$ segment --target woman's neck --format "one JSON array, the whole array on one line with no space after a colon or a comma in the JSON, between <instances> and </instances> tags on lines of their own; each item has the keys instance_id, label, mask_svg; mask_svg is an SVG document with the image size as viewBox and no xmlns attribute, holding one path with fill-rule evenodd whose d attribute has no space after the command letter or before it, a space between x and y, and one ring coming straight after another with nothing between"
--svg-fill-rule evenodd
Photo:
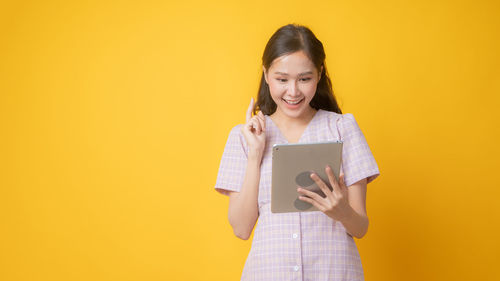
<instances>
[{"instance_id":1,"label":"woman's neck","mask_svg":"<svg viewBox=\"0 0 500 281\"><path fill-rule=\"evenodd\" d=\"M307 125L313 118L318 110L315 109L309 106L307 111L304 111L303 114L297 117L291 117L286 115L281 111L278 109L272 114L270 116L272 119L274 123L279 124L280 127L285 128L289 128L302 127Z\"/></svg>"}]
</instances>

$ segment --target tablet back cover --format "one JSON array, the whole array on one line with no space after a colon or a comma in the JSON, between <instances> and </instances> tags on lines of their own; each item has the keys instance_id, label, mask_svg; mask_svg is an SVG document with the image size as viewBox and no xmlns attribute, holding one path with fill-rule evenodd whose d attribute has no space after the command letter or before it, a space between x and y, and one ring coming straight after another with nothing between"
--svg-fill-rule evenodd
<instances>
[{"instance_id":1,"label":"tablet back cover","mask_svg":"<svg viewBox=\"0 0 500 281\"><path fill-rule=\"evenodd\" d=\"M310 177L310 173L313 171L331 188L325 169L326 165L330 165L337 180L339 179L340 167L342 160L342 142L324 142L320 143L274 144L272 152L272 175L271 198L271 212L275 213L294 212L320 211L310 203L298 199L299 193L296 191L299 186L317 193L324 197L326 196Z\"/></svg>"}]
</instances>

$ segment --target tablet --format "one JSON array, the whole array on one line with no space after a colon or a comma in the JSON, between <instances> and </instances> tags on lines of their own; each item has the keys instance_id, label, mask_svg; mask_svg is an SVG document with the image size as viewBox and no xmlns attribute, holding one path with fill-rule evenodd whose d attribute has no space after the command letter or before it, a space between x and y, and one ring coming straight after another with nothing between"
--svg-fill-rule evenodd
<instances>
[{"instance_id":1,"label":"tablet","mask_svg":"<svg viewBox=\"0 0 500 281\"><path fill-rule=\"evenodd\" d=\"M277 213L296 212L319 211L315 206L298 198L300 194L297 191L298 186L315 192L324 197L326 196L310 177L310 173L313 171L331 188L325 169L326 165L330 165L337 180L339 179L340 167L342 159L342 142L338 141L336 142L306 143L282 144L274 144L272 150L272 172L271 195L271 213Z\"/></svg>"}]
</instances>

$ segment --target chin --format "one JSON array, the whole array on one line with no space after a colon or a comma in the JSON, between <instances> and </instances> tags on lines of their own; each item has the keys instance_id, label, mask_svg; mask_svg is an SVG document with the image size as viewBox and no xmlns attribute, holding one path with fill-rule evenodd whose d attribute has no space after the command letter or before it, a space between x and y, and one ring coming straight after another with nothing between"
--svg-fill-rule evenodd
<instances>
[{"instance_id":1,"label":"chin","mask_svg":"<svg viewBox=\"0 0 500 281\"><path fill-rule=\"evenodd\" d=\"M309 103L304 100L304 101L300 102L303 104L299 107L294 109L292 108L287 107L287 105L283 103L284 104L280 104L280 110L286 115L290 117L297 118L301 116L311 109L313 108L311 107L310 107Z\"/></svg>"}]
</instances>

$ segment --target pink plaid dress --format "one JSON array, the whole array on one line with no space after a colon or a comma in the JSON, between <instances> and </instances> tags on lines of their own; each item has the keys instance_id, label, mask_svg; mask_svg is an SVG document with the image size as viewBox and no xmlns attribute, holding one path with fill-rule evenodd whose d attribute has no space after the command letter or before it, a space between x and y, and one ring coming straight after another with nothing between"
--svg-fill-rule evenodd
<instances>
[{"instance_id":1,"label":"pink plaid dress","mask_svg":"<svg viewBox=\"0 0 500 281\"><path fill-rule=\"evenodd\" d=\"M271 195L272 145L287 143L287 141L269 116L265 116L266 120L266 147L261 166L261 174L258 197L259 215L251 247L242 274L241 280L277 281L304 280L364 280L364 274L358 250L352 236L347 233L341 222L332 219L321 212L271 213L270 208ZM341 168L345 175L346 187L366 177L369 183L379 175L379 170L365 138L352 114L340 114L320 109L309 123L298 143L333 141L344 141ZM221 193L227 195L227 191L239 191L244 178L248 152L245 139L240 130L240 124L231 129L221 160L215 187Z\"/></svg>"}]
</instances>

